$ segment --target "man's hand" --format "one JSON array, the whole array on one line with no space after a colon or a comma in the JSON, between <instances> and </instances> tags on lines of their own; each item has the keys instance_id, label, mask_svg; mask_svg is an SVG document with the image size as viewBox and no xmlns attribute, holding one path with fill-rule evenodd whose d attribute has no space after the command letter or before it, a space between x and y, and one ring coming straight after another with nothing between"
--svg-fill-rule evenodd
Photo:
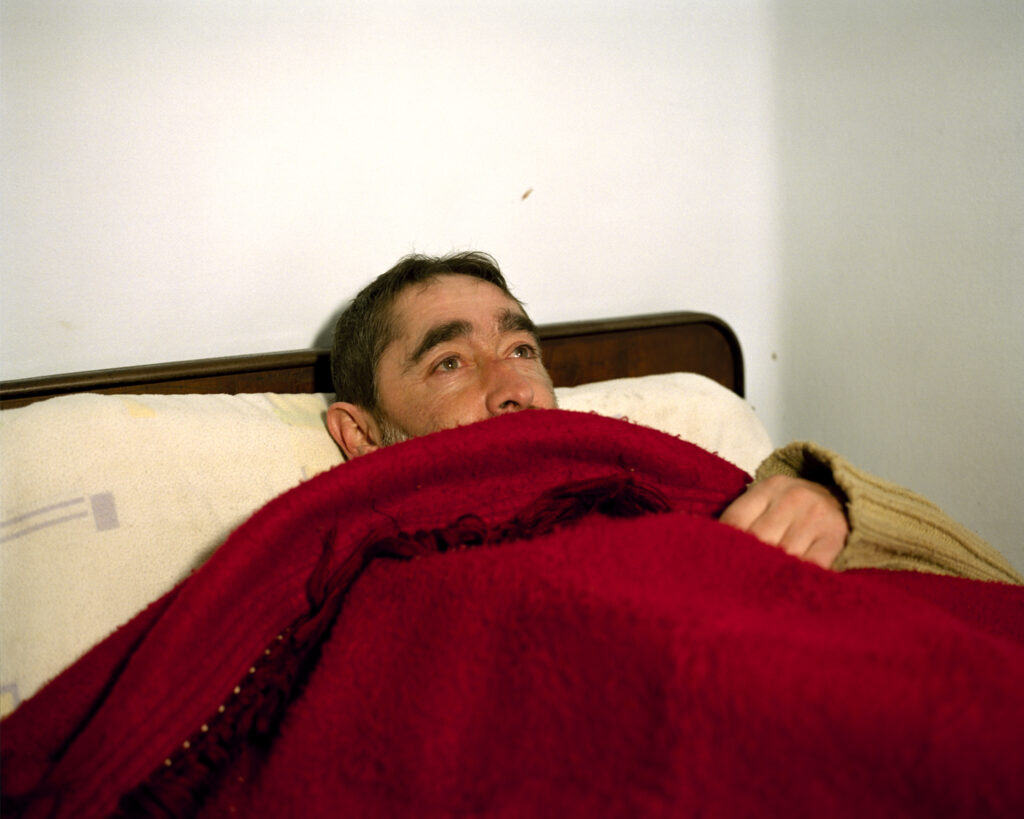
<instances>
[{"instance_id":1,"label":"man's hand","mask_svg":"<svg viewBox=\"0 0 1024 819\"><path fill-rule=\"evenodd\" d=\"M767 544L780 547L787 553L825 568L830 568L845 544L849 526L840 503L827 489L810 481L784 476L774 476L751 486L721 514L721 522L752 534Z\"/></svg>"}]
</instances>

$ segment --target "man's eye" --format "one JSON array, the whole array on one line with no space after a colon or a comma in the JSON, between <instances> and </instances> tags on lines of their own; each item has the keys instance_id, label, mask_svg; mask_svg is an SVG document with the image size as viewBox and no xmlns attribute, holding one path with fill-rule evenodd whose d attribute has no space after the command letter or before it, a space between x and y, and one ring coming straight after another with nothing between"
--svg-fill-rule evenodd
<instances>
[{"instance_id":1,"label":"man's eye","mask_svg":"<svg viewBox=\"0 0 1024 819\"><path fill-rule=\"evenodd\" d=\"M438 371L453 371L459 368L460 364L459 360L456 356L451 356L440 361L435 368Z\"/></svg>"},{"instance_id":2,"label":"man's eye","mask_svg":"<svg viewBox=\"0 0 1024 819\"><path fill-rule=\"evenodd\" d=\"M513 350L512 355L513 357L524 358L533 358L537 357L537 352L536 348L528 344L523 344L518 346Z\"/></svg>"}]
</instances>

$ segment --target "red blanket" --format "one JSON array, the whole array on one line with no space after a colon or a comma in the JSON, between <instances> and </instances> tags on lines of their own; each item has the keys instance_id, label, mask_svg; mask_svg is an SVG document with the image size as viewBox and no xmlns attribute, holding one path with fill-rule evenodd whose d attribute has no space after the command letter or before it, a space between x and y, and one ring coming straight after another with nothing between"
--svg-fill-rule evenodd
<instances>
[{"instance_id":1,"label":"red blanket","mask_svg":"<svg viewBox=\"0 0 1024 819\"><path fill-rule=\"evenodd\" d=\"M715 522L715 515L744 488L748 476L711 454L651 430L594 416L548 411L523 413L410 441L341 466L278 498L254 516L193 576L102 643L3 723L3 815L103 816L113 812L255 816L476 816L1023 815L1022 741L1024 717L1024 591L1015 587L904 573L823 571Z\"/></svg>"}]
</instances>

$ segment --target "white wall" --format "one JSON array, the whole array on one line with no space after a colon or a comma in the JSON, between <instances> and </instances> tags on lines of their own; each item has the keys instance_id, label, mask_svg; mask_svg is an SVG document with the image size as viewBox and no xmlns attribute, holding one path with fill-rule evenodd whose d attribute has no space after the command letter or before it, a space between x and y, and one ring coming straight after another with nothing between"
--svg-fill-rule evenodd
<instances>
[{"instance_id":1,"label":"white wall","mask_svg":"<svg viewBox=\"0 0 1024 819\"><path fill-rule=\"evenodd\" d=\"M1002 549L1024 571L1024 424L1020 418L1024 367L1024 11L1019 1L879 0L824 4L813 0L783 0L775 5L780 270L783 288L779 348L783 434L827 442L865 468L921 491Z\"/></svg>"},{"instance_id":2,"label":"white wall","mask_svg":"<svg viewBox=\"0 0 1024 819\"><path fill-rule=\"evenodd\" d=\"M736 326L753 361L766 361L775 321L767 13L763 3L555 2L548 0L485 2L239 2L126 0L69 4L11 0L3 5L4 144L3 371L6 378L126 364L309 346L342 301L408 251L438 252L475 246L495 255L539 322L684 309L714 311ZM753 366L749 392L770 416L778 389L770 373Z\"/></svg>"},{"instance_id":3,"label":"white wall","mask_svg":"<svg viewBox=\"0 0 1024 819\"><path fill-rule=\"evenodd\" d=\"M863 465L928 493L1009 552L1024 521L1020 506L1024 444L1016 414L1024 352L1021 283L1024 254L1021 151L1024 47L1018 3L1011 0L674 0L465 0L449 2L154 0L6 0L0 6L0 150L0 378L309 346L345 299L404 253L474 247L493 252L538 322L683 309L716 312L734 325L745 347L749 396L776 440L810 436L841 450Z\"/></svg>"}]
</instances>

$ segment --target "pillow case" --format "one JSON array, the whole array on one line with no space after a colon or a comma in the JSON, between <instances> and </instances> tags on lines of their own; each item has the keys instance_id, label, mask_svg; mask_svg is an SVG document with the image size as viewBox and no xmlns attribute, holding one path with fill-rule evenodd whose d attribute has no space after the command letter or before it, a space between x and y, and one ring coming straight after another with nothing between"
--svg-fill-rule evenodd
<instances>
[{"instance_id":1,"label":"pillow case","mask_svg":"<svg viewBox=\"0 0 1024 819\"><path fill-rule=\"evenodd\" d=\"M340 453L326 434L322 419L327 404L323 395L150 395L114 396L83 394L55 398L25 407L0 412L0 451L2 458L0 500L0 713L7 712L70 662L171 587L202 562L252 512L283 491L341 461Z\"/></svg>"},{"instance_id":2,"label":"pillow case","mask_svg":"<svg viewBox=\"0 0 1024 819\"><path fill-rule=\"evenodd\" d=\"M331 396L266 394L226 395L112 395L81 394L56 398L0 413L0 715L10 711L71 662L202 563L223 540L256 509L296 484L343 461L322 420ZM772 449L767 434L749 406L735 394L707 378L689 373L612 381L556 390L561 408L625 418L688 439L751 472Z\"/></svg>"},{"instance_id":3,"label":"pillow case","mask_svg":"<svg viewBox=\"0 0 1024 819\"><path fill-rule=\"evenodd\" d=\"M752 474L773 449L769 435L749 404L733 392L707 377L692 373L673 373L633 378L624 378L556 390L559 407L567 410L590 411L655 428L696 444Z\"/></svg>"}]
</instances>

